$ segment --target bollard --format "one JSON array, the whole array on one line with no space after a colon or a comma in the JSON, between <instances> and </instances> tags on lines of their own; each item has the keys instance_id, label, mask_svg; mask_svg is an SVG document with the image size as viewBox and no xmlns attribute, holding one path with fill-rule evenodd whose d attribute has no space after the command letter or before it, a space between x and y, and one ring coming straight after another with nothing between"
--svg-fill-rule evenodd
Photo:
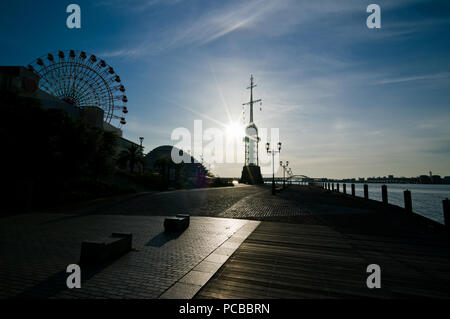
<instances>
[{"instance_id":1,"label":"bollard","mask_svg":"<svg viewBox=\"0 0 450 319\"><path fill-rule=\"evenodd\" d=\"M341 191L340 190L340 186L338 182L337 184L337 192Z\"/></svg>"},{"instance_id":2,"label":"bollard","mask_svg":"<svg viewBox=\"0 0 450 319\"><path fill-rule=\"evenodd\" d=\"M444 220L444 224L450 232L450 203L448 198L444 200L443 201L443 208Z\"/></svg>"},{"instance_id":3,"label":"bollard","mask_svg":"<svg viewBox=\"0 0 450 319\"><path fill-rule=\"evenodd\" d=\"M351 184L351 192L353 197L355 197L355 184Z\"/></svg>"},{"instance_id":4,"label":"bollard","mask_svg":"<svg viewBox=\"0 0 450 319\"><path fill-rule=\"evenodd\" d=\"M382 201L384 204L388 204L388 198L387 187L386 185L382 185L381 187L382 197Z\"/></svg>"},{"instance_id":5,"label":"bollard","mask_svg":"<svg viewBox=\"0 0 450 319\"><path fill-rule=\"evenodd\" d=\"M364 184L364 197L365 199L369 199L368 192L368 185L366 184Z\"/></svg>"},{"instance_id":6,"label":"bollard","mask_svg":"<svg viewBox=\"0 0 450 319\"><path fill-rule=\"evenodd\" d=\"M408 212L412 212L412 207L411 192L409 190L405 190L404 193L404 198L405 210Z\"/></svg>"},{"instance_id":7,"label":"bollard","mask_svg":"<svg viewBox=\"0 0 450 319\"><path fill-rule=\"evenodd\" d=\"M334 185L334 183L332 183L332 191L334 191L335 190Z\"/></svg>"},{"instance_id":8,"label":"bollard","mask_svg":"<svg viewBox=\"0 0 450 319\"><path fill-rule=\"evenodd\" d=\"M343 187L343 193L346 194L346 185L344 182Z\"/></svg>"},{"instance_id":9,"label":"bollard","mask_svg":"<svg viewBox=\"0 0 450 319\"><path fill-rule=\"evenodd\" d=\"M328 184L328 188L326 189L330 190L331 188L331 187L330 183L326 183Z\"/></svg>"}]
</instances>

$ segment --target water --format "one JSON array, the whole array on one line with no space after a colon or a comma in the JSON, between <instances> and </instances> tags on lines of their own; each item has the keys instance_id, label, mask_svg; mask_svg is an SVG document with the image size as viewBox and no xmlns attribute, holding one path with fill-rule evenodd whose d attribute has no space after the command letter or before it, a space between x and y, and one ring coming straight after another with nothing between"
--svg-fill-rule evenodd
<instances>
[{"instance_id":1,"label":"water","mask_svg":"<svg viewBox=\"0 0 450 319\"><path fill-rule=\"evenodd\" d=\"M388 203L402 207L404 207L404 199L403 190L411 190L412 208L413 212L438 222L444 224L442 201L443 200L450 197L450 185L409 184L385 184L387 186L388 194ZM369 199L380 201L382 201L381 189L382 183L368 183ZM364 197L363 183L355 183L355 195L359 197ZM345 183L347 194L351 194L351 183ZM343 183L340 183L340 192L343 192ZM293 184L298 184L301 182L293 181ZM270 181L265 183L270 183Z\"/></svg>"},{"instance_id":2,"label":"water","mask_svg":"<svg viewBox=\"0 0 450 319\"><path fill-rule=\"evenodd\" d=\"M450 185L437 185L415 184L386 184L388 192L388 202L391 204L404 207L404 202L403 191L407 189L411 191L412 203L412 209L414 212L443 224L444 223L443 214L442 200L450 197ZM369 199L382 201L381 188L383 184L375 183L368 183ZM364 198L363 183L355 183L355 195ZM351 183L346 183L347 193L351 193ZM344 190L341 182L340 185L340 193Z\"/></svg>"}]
</instances>

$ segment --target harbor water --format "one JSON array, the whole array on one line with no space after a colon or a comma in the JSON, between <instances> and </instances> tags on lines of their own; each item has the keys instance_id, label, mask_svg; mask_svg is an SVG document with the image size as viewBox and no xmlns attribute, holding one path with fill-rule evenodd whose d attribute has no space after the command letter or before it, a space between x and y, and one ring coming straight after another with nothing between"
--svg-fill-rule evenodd
<instances>
[{"instance_id":1,"label":"harbor water","mask_svg":"<svg viewBox=\"0 0 450 319\"><path fill-rule=\"evenodd\" d=\"M442 200L450 197L450 185L439 185L417 184L384 184L387 186L388 194L388 202L391 204L404 207L404 199L403 191L407 190L411 191L412 203L412 208L414 212L443 224L444 223L443 214ZM369 199L380 201L382 201L381 188L383 184L375 183L368 183ZM355 195L364 198L363 183L355 183ZM347 193L351 193L351 183L346 183ZM342 183L340 183L340 192L343 191Z\"/></svg>"}]
</instances>

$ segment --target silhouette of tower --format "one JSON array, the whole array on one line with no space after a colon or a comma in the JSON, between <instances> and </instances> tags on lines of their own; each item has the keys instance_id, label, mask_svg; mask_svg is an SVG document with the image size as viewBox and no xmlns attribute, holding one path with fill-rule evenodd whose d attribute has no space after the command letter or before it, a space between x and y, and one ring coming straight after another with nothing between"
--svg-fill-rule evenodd
<instances>
[{"instance_id":1,"label":"silhouette of tower","mask_svg":"<svg viewBox=\"0 0 450 319\"><path fill-rule=\"evenodd\" d=\"M249 105L250 107L250 119L248 124L245 129L245 136L243 140L245 144L245 165L242 170L241 181L242 183L255 184L259 184L263 183L263 181L259 165L258 144L260 140L258 133L258 128L254 122L253 115L253 107L254 103L261 102L261 99L253 100L253 88L256 87L252 74L250 80L250 86L246 88L250 90L250 101L243 104L244 106Z\"/></svg>"}]
</instances>

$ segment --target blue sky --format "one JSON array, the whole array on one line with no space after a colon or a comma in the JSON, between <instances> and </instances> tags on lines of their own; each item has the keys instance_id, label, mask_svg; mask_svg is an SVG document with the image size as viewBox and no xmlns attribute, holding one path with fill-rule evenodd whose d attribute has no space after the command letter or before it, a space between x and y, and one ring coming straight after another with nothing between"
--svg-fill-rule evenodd
<instances>
[{"instance_id":1,"label":"blue sky","mask_svg":"<svg viewBox=\"0 0 450 319\"><path fill-rule=\"evenodd\" d=\"M278 128L283 146L280 159L289 161L294 173L317 177L329 177L414 176L432 171L441 175L450 175L450 42L450 3L446 1L396 0L382 1L337 1L261 0L237 1L185 0L17 1L0 4L0 64L5 65L26 65L43 54L61 49L79 49L103 57L118 73L127 89L129 115L123 132L126 138L137 141L139 136L145 136L144 145L148 151L161 144L174 144L170 134L177 126L193 130L194 119L202 119L204 129L238 120L242 111L241 104L248 100L247 86L250 74L254 75L258 86L255 90L255 97L263 99L262 111L255 109L255 121L259 128ZM82 28L78 30L66 28L66 5L77 2L81 8ZM366 5L376 2L381 8L381 29L366 28ZM215 164L211 171L221 176L239 176L242 164Z\"/></svg>"}]
</instances>

